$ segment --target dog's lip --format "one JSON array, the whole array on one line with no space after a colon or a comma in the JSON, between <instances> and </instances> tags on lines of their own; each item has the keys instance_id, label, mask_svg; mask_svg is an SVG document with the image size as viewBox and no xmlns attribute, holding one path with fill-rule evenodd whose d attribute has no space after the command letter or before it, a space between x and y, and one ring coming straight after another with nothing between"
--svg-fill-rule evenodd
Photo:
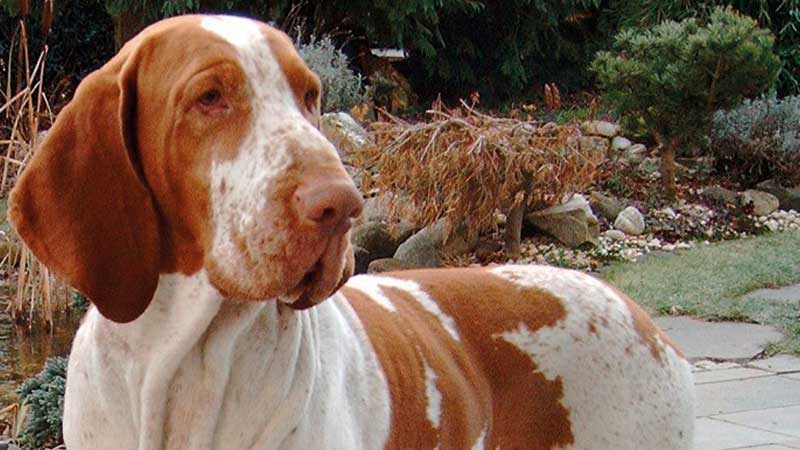
<instances>
[{"instance_id":1,"label":"dog's lip","mask_svg":"<svg viewBox=\"0 0 800 450\"><path fill-rule=\"evenodd\" d=\"M343 257L345 235L330 238L324 251L305 273L299 282L280 298L283 302L295 305L309 306L333 294L341 285L341 273L342 267L336 262Z\"/></svg>"}]
</instances>

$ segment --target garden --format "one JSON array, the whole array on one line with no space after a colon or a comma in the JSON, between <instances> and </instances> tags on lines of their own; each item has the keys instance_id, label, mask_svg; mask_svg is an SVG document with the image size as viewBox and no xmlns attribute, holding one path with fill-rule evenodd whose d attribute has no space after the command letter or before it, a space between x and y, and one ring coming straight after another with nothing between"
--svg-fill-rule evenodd
<instances>
[{"instance_id":1,"label":"garden","mask_svg":"<svg viewBox=\"0 0 800 450\"><path fill-rule=\"evenodd\" d=\"M285 31L323 84L321 130L334 145L365 199L365 209L352 232L357 274L425 267L483 266L510 263L555 265L588 272L617 284L652 314L762 324L776 328L783 338L768 345L764 354L800 354L800 298L790 302L744 297L749 291L800 284L800 2L711 0L706 2L599 0L485 2L478 0L403 0L392 2L285 0L266 2L183 0L4 1L0 2L0 246L0 437L13 438L23 449L57 448L61 443L61 419L67 355L74 332L90 301L51 275L25 247L5 220L7 195L41 139L82 78L108 60L125 41L159 18L194 12L229 12L260 18Z\"/></svg>"}]
</instances>

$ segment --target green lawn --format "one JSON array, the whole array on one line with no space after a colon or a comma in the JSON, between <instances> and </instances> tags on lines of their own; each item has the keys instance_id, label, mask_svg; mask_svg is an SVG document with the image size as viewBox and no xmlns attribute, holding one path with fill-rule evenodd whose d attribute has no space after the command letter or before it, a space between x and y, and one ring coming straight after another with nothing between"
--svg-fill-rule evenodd
<instances>
[{"instance_id":1,"label":"green lawn","mask_svg":"<svg viewBox=\"0 0 800 450\"><path fill-rule=\"evenodd\" d=\"M785 232L697 247L682 253L652 256L639 263L622 263L613 265L604 272L604 276L653 313L690 315L710 320L730 320L768 324L785 331L786 340L769 348L770 352L787 351L800 354L800 299L796 302L787 302L764 300L740 300L740 296L756 289L780 287L800 282L800 232Z\"/></svg>"}]
</instances>

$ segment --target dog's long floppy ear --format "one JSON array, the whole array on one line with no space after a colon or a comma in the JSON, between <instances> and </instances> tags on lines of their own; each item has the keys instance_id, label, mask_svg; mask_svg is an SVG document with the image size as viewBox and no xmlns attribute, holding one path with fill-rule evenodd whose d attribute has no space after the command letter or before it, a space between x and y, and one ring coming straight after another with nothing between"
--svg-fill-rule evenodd
<instances>
[{"instance_id":1,"label":"dog's long floppy ear","mask_svg":"<svg viewBox=\"0 0 800 450\"><path fill-rule=\"evenodd\" d=\"M40 261L57 275L86 295L104 316L116 322L129 322L141 315L147 307L155 291L159 275L160 245L156 212L150 192L145 183L137 152L136 107L136 85L137 53L135 44L129 44L110 62L83 80L72 100L59 115L11 192L9 204L9 219L21 237Z\"/></svg>"}]
</instances>

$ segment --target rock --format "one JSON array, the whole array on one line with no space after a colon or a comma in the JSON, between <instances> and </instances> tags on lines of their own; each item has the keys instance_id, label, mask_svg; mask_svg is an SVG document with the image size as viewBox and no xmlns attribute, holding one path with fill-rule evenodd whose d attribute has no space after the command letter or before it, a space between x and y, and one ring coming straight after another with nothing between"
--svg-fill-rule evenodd
<instances>
[{"instance_id":1,"label":"rock","mask_svg":"<svg viewBox=\"0 0 800 450\"><path fill-rule=\"evenodd\" d=\"M786 210L791 210L800 211L800 186L793 188L784 187L774 180L767 180L758 184L757 188L762 191L772 194L779 200L779 208Z\"/></svg>"},{"instance_id":2,"label":"rock","mask_svg":"<svg viewBox=\"0 0 800 450\"><path fill-rule=\"evenodd\" d=\"M617 216L625 207L624 203L612 196L607 196L595 191L590 194L590 206L603 217L612 222L616 219Z\"/></svg>"},{"instance_id":3,"label":"rock","mask_svg":"<svg viewBox=\"0 0 800 450\"><path fill-rule=\"evenodd\" d=\"M730 204L735 205L737 202L737 194L733 191L722 187L718 185L707 187L701 191L701 195L706 199L713 202L724 204Z\"/></svg>"},{"instance_id":4,"label":"rock","mask_svg":"<svg viewBox=\"0 0 800 450\"><path fill-rule=\"evenodd\" d=\"M611 139L618 135L620 131L620 126L611 122L603 121L586 121L581 126L581 130L584 135L591 136L602 136Z\"/></svg>"},{"instance_id":5,"label":"rock","mask_svg":"<svg viewBox=\"0 0 800 450\"><path fill-rule=\"evenodd\" d=\"M744 206L752 203L753 207L753 215L758 216L766 216L777 210L780 205L778 198L770 193L756 190L746 190L740 194L739 200L741 205Z\"/></svg>"},{"instance_id":6,"label":"rock","mask_svg":"<svg viewBox=\"0 0 800 450\"><path fill-rule=\"evenodd\" d=\"M395 241L394 237L391 233L387 224L380 222L367 222L363 224L355 227L352 232L351 237L353 245L360 247L368 251L372 259L385 258L393 255L400 243Z\"/></svg>"},{"instance_id":7,"label":"rock","mask_svg":"<svg viewBox=\"0 0 800 450\"><path fill-rule=\"evenodd\" d=\"M634 144L625 150L622 156L622 161L630 165L637 165L641 163L647 156L647 148L642 144Z\"/></svg>"},{"instance_id":8,"label":"rock","mask_svg":"<svg viewBox=\"0 0 800 450\"><path fill-rule=\"evenodd\" d=\"M625 239L625 233L619 230L615 229L609 229L603 234L607 237L614 241L621 241Z\"/></svg>"},{"instance_id":9,"label":"rock","mask_svg":"<svg viewBox=\"0 0 800 450\"><path fill-rule=\"evenodd\" d=\"M367 273L367 270L370 263L371 262L369 252L365 249L359 246L353 245L353 252L355 261L354 274L355 275Z\"/></svg>"},{"instance_id":10,"label":"rock","mask_svg":"<svg viewBox=\"0 0 800 450\"><path fill-rule=\"evenodd\" d=\"M431 225L424 228L399 245L395 253L394 258L419 267L441 267L441 256L457 256L471 251L477 244L477 237L469 238L462 227L452 231L445 242L448 221L444 218Z\"/></svg>"},{"instance_id":11,"label":"rock","mask_svg":"<svg viewBox=\"0 0 800 450\"><path fill-rule=\"evenodd\" d=\"M370 263L366 273L379 273L412 269L417 268L416 266L394 258L383 258L375 260Z\"/></svg>"},{"instance_id":12,"label":"rock","mask_svg":"<svg viewBox=\"0 0 800 450\"><path fill-rule=\"evenodd\" d=\"M366 199L364 203L363 212L361 217L364 222L384 222L388 220L388 215L390 207L391 197L391 193L381 193L377 195Z\"/></svg>"},{"instance_id":13,"label":"rock","mask_svg":"<svg viewBox=\"0 0 800 450\"><path fill-rule=\"evenodd\" d=\"M480 262L484 263L489 261L492 256L503 248L502 244L500 242L493 240L480 240L477 245L474 252L476 259Z\"/></svg>"},{"instance_id":14,"label":"rock","mask_svg":"<svg viewBox=\"0 0 800 450\"><path fill-rule=\"evenodd\" d=\"M644 218L639 210L634 207L627 207L619 214L614 223L614 227L628 235L639 235L644 232L645 226Z\"/></svg>"},{"instance_id":15,"label":"rock","mask_svg":"<svg viewBox=\"0 0 800 450\"><path fill-rule=\"evenodd\" d=\"M538 229L551 235L566 245L575 247L587 242L596 243L596 238L599 234L599 223L596 217L592 212L585 197L576 194L572 196L567 203L525 215L527 222Z\"/></svg>"},{"instance_id":16,"label":"rock","mask_svg":"<svg viewBox=\"0 0 800 450\"><path fill-rule=\"evenodd\" d=\"M616 151L620 151L625 150L632 146L632 142L628 139L622 136L615 136L611 142L611 146L612 150Z\"/></svg>"},{"instance_id":17,"label":"rock","mask_svg":"<svg viewBox=\"0 0 800 450\"><path fill-rule=\"evenodd\" d=\"M368 135L364 128L348 114L344 112L337 112L322 114L320 121L320 130L326 138L333 143L343 161L348 162L351 155L357 153L370 143Z\"/></svg>"},{"instance_id":18,"label":"rock","mask_svg":"<svg viewBox=\"0 0 800 450\"><path fill-rule=\"evenodd\" d=\"M653 176L660 175L660 159L652 157L645 157L638 165L637 170L641 173L649 177Z\"/></svg>"},{"instance_id":19,"label":"rock","mask_svg":"<svg viewBox=\"0 0 800 450\"><path fill-rule=\"evenodd\" d=\"M598 136L582 136L577 139L581 150L586 153L593 154L598 154L604 157L606 156L610 147L609 140L606 138Z\"/></svg>"}]
</instances>

